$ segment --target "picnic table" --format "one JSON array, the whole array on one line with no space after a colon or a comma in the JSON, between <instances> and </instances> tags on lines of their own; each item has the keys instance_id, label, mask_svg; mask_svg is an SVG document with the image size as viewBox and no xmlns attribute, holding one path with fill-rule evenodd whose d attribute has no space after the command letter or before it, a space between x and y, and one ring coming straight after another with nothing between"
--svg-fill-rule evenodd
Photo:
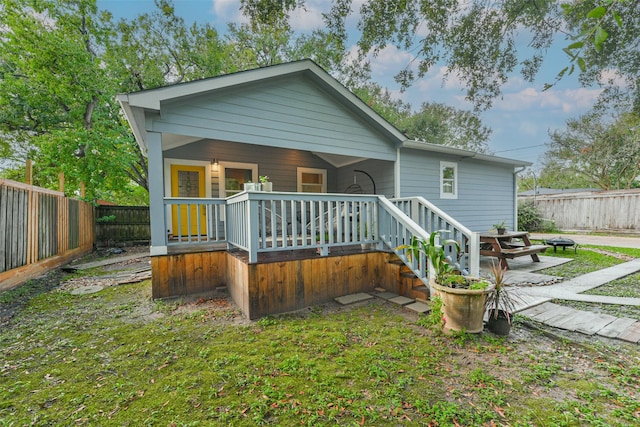
<instances>
[{"instance_id":1,"label":"picnic table","mask_svg":"<svg viewBox=\"0 0 640 427\"><path fill-rule=\"evenodd\" d=\"M480 240L481 244L480 253L482 255L489 256L498 258L501 268L507 269L509 268L507 260L522 256L531 256L533 262L541 262L537 254L546 250L551 246L545 245L533 245L529 239L528 232L522 232L507 232L502 234L492 233L480 233Z\"/></svg>"}]
</instances>

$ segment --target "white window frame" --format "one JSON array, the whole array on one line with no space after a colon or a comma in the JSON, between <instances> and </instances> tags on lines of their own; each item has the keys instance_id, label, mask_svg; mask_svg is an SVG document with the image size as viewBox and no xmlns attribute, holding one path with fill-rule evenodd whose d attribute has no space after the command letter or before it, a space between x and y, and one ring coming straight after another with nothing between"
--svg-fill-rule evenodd
<instances>
[{"instance_id":1,"label":"white window frame","mask_svg":"<svg viewBox=\"0 0 640 427\"><path fill-rule=\"evenodd\" d=\"M322 175L322 184L321 193L327 193L327 170L323 169L303 167L297 167L297 191L302 193L302 185L303 187L302 178L302 173L318 174Z\"/></svg>"},{"instance_id":2,"label":"white window frame","mask_svg":"<svg viewBox=\"0 0 640 427\"><path fill-rule=\"evenodd\" d=\"M440 161L440 178L439 182L440 192L440 199L458 199L458 163L450 162ZM448 168L453 169L454 176L452 185L453 193L445 192L444 189L444 184L445 180L444 177L444 170Z\"/></svg>"},{"instance_id":3,"label":"white window frame","mask_svg":"<svg viewBox=\"0 0 640 427\"><path fill-rule=\"evenodd\" d=\"M254 163L228 162L226 161L220 161L218 174L219 180L219 198L226 198L226 179L225 172L226 168L241 169L248 169L252 170L252 173L254 182L258 182L259 178L258 171L258 165Z\"/></svg>"}]
</instances>

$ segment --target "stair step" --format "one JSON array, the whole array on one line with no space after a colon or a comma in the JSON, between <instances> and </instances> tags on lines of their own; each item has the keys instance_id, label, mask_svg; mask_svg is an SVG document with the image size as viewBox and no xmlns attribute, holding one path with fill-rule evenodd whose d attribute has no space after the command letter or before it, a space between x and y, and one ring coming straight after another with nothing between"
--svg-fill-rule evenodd
<instances>
[{"instance_id":1,"label":"stair step","mask_svg":"<svg viewBox=\"0 0 640 427\"><path fill-rule=\"evenodd\" d=\"M412 278L417 279L417 276L412 272L401 272L400 275L401 277L406 278Z\"/></svg>"},{"instance_id":2,"label":"stair step","mask_svg":"<svg viewBox=\"0 0 640 427\"><path fill-rule=\"evenodd\" d=\"M389 300L395 298L399 296L398 294L391 292L384 291L386 292L375 293L374 296L381 299L385 300Z\"/></svg>"},{"instance_id":3,"label":"stair step","mask_svg":"<svg viewBox=\"0 0 640 427\"><path fill-rule=\"evenodd\" d=\"M397 296L399 297L392 298L387 301L397 304L401 306L404 306L415 302L415 300L413 299L402 296Z\"/></svg>"},{"instance_id":4,"label":"stair step","mask_svg":"<svg viewBox=\"0 0 640 427\"><path fill-rule=\"evenodd\" d=\"M425 285L421 285L419 286L413 287L413 291L414 290L422 292L429 292L429 287L428 287Z\"/></svg>"},{"instance_id":5,"label":"stair step","mask_svg":"<svg viewBox=\"0 0 640 427\"><path fill-rule=\"evenodd\" d=\"M403 261L398 258L393 258L395 259L389 259L388 262L390 264L401 265L405 265Z\"/></svg>"},{"instance_id":6,"label":"stair step","mask_svg":"<svg viewBox=\"0 0 640 427\"><path fill-rule=\"evenodd\" d=\"M413 311L419 314L425 314L430 312L431 311L431 307L429 305L422 302L417 302L405 306L402 308Z\"/></svg>"}]
</instances>

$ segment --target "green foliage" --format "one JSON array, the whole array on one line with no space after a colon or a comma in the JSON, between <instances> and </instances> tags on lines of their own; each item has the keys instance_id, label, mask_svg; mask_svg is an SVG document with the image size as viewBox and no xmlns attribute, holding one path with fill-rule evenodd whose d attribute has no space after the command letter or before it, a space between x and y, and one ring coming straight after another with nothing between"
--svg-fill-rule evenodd
<instances>
[{"instance_id":1,"label":"green foliage","mask_svg":"<svg viewBox=\"0 0 640 427\"><path fill-rule=\"evenodd\" d=\"M597 186L605 190L634 188L640 185L637 178L640 174L640 116L634 113L622 113L611 121L597 113L594 112L568 121L565 130L551 132L550 147L546 155L546 162L551 169L560 166L566 170L581 176L593 186Z\"/></svg>"},{"instance_id":2,"label":"green foliage","mask_svg":"<svg viewBox=\"0 0 640 427\"><path fill-rule=\"evenodd\" d=\"M532 200L525 201L518 201L518 226L521 231L539 231L542 223L542 216Z\"/></svg>"},{"instance_id":3,"label":"green foliage","mask_svg":"<svg viewBox=\"0 0 640 427\"><path fill-rule=\"evenodd\" d=\"M457 241L450 239L445 240L438 243L436 241L442 233L448 233L448 230L439 230L431 233L428 241L421 239L416 236L412 236L410 244L397 246L396 250L404 250L409 261L420 259L421 254L427 257L433 268L436 282L446 286L446 279L455 280L449 276L457 276L463 279L462 276L456 274L460 270L459 265L452 260L446 253L446 247L452 246L456 254L460 255L460 247ZM450 286L456 283L449 283Z\"/></svg>"},{"instance_id":4,"label":"green foliage","mask_svg":"<svg viewBox=\"0 0 640 427\"><path fill-rule=\"evenodd\" d=\"M113 221L117 218L116 217L115 215L107 215L99 218L96 218L96 222L101 223L106 222L104 223Z\"/></svg>"},{"instance_id":5,"label":"green foliage","mask_svg":"<svg viewBox=\"0 0 640 427\"><path fill-rule=\"evenodd\" d=\"M469 111L459 110L453 107L438 103L423 103L420 110L400 120L393 124L410 138L435 144L446 145L478 152L487 152L488 148L487 143L492 131L483 125L478 115Z\"/></svg>"},{"instance_id":6,"label":"green foliage","mask_svg":"<svg viewBox=\"0 0 640 427\"><path fill-rule=\"evenodd\" d=\"M442 331L445 323L445 319L442 313L442 305L443 303L441 297L436 296L430 299L431 303L430 311L428 315L425 319L425 325L435 331L438 332Z\"/></svg>"},{"instance_id":7,"label":"green foliage","mask_svg":"<svg viewBox=\"0 0 640 427\"><path fill-rule=\"evenodd\" d=\"M354 93L375 111L401 131L410 139L435 144L446 145L478 152L486 152L488 139L492 131L483 125L477 114L469 111L459 110L453 107L437 103L423 103L420 110L416 112L411 112L411 105L400 100L392 97L389 91L374 83L354 88Z\"/></svg>"},{"instance_id":8,"label":"green foliage","mask_svg":"<svg viewBox=\"0 0 640 427\"><path fill-rule=\"evenodd\" d=\"M137 162L139 150L125 125L120 121L119 107L114 98L115 92L109 68L106 64L104 52L112 33L112 24L108 15L99 13L94 0L59 2L19 0L5 2L0 14L5 29L0 46L2 77L0 84L0 133L11 146L15 140L24 144L20 154L23 158L13 158L22 161L27 157L34 159L34 183L47 187L57 187L59 171L65 173L65 189L70 193L77 192L81 182L85 183L88 199L105 198L109 191L117 191L131 181L130 169ZM147 169L145 164L138 175L144 176Z\"/></svg>"},{"instance_id":9,"label":"green foliage","mask_svg":"<svg viewBox=\"0 0 640 427\"><path fill-rule=\"evenodd\" d=\"M600 96L600 103L631 108L637 113L640 107L640 87L638 83L639 68L636 60L637 52L637 38L640 31L640 10L633 0L622 0L600 1L590 0L581 2L567 2L562 5L563 17L571 34L570 43L565 50L572 65L576 64L580 73L580 81L585 85L590 85L597 81L604 90Z\"/></svg>"}]
</instances>

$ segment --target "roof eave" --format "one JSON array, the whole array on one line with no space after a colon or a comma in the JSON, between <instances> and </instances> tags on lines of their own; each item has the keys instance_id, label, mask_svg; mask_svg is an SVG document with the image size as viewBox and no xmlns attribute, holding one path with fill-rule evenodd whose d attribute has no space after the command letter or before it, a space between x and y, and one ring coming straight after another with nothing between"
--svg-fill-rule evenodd
<instances>
[{"instance_id":1,"label":"roof eave","mask_svg":"<svg viewBox=\"0 0 640 427\"><path fill-rule=\"evenodd\" d=\"M125 94L118 94L117 99L121 106L121 107L125 114L125 118L126 118L133 133L136 141L140 147L143 155L147 156L147 144L145 136L146 131L145 131L144 127L140 127L141 123L136 120L136 115L129 101L129 95Z\"/></svg>"},{"instance_id":2,"label":"roof eave","mask_svg":"<svg viewBox=\"0 0 640 427\"><path fill-rule=\"evenodd\" d=\"M455 156L460 156L463 158L471 158L484 161L502 164L506 164L516 166L530 166L534 163L525 161L490 155L479 153L473 151L437 144L408 140L403 142L402 147L416 149L452 155Z\"/></svg>"}]
</instances>

